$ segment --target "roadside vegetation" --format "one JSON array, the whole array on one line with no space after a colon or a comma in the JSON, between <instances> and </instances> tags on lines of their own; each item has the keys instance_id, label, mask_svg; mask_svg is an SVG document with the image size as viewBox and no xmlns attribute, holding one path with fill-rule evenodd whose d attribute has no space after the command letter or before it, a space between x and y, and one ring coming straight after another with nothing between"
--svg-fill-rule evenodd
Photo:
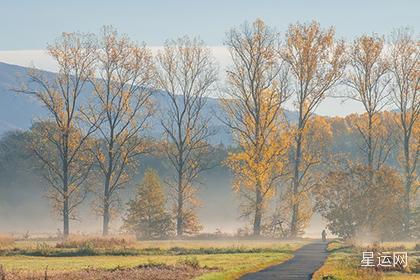
<instances>
[{"instance_id":1,"label":"roadside vegetation","mask_svg":"<svg viewBox=\"0 0 420 280\"><path fill-rule=\"evenodd\" d=\"M4 279L45 279L45 274L50 279L58 280L63 279L185 279L198 279L203 280L214 279L234 279L246 273L257 271L273 264L277 264L289 259L293 256L293 251L304 245L306 241L298 241L290 242L270 240L198 240L136 241L132 236L110 236L106 237L92 236L71 236L65 241L44 240L40 241L32 240L20 240L14 241L10 236L6 240L13 240L0 246L0 264Z\"/></svg>"},{"instance_id":2,"label":"roadside vegetation","mask_svg":"<svg viewBox=\"0 0 420 280\"><path fill-rule=\"evenodd\" d=\"M389 242L370 244L357 244L345 243L337 241L333 241L328 246L327 250L331 253L324 265L313 275L313 280L340 280L338 279L353 280L363 279L367 280L388 279L402 280L418 279L420 272L420 245L413 242ZM409 264L407 268L403 270L391 269L387 270L375 267L371 268L361 267L362 254L364 251L385 252L407 252Z\"/></svg>"}]
</instances>

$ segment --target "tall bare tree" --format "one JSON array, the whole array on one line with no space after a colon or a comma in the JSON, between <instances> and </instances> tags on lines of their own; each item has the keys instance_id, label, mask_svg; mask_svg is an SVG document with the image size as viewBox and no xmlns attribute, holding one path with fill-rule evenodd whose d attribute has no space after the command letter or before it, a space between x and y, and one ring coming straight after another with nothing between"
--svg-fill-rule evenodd
<instances>
[{"instance_id":1,"label":"tall bare tree","mask_svg":"<svg viewBox=\"0 0 420 280\"><path fill-rule=\"evenodd\" d=\"M196 231L200 229L194 210L196 204L195 189L194 185L200 173L209 166L204 157L209 153L208 137L213 133L208 127L209 117L204 115L204 110L207 96L217 78L217 68L209 49L205 47L202 41L196 38L183 37L176 40L166 42L164 49L157 54L157 75L158 87L164 91L169 100L169 107L163 114L161 123L164 129L167 144L165 150L175 174L173 182L169 184L171 188L174 201L176 216L176 232L177 236Z\"/></svg>"},{"instance_id":2,"label":"tall bare tree","mask_svg":"<svg viewBox=\"0 0 420 280\"><path fill-rule=\"evenodd\" d=\"M42 74L41 70L33 69L29 74L29 84L19 91L33 95L48 111L49 117L45 122L34 125L31 145L35 153L45 166L44 176L51 188L48 196L52 199L54 207L59 210L63 219L63 236L69 236L69 220L74 216L76 207L80 205L84 199L86 192L84 186L93 162L85 155L88 148L89 137L95 130L95 126L87 126L81 122L80 108L83 101L87 99L83 93L92 74L94 61L95 43L91 34L63 33L54 44L48 46L48 52L58 65L59 70L56 76Z\"/></svg>"},{"instance_id":3,"label":"tall bare tree","mask_svg":"<svg viewBox=\"0 0 420 280\"><path fill-rule=\"evenodd\" d=\"M292 189L293 201L291 223L291 236L295 237L298 233L299 201L299 194L304 192L301 185L302 181L314 165L311 161L303 167L302 160L305 156L303 151L304 131L311 116L316 108L325 97L327 93L339 80L342 76L345 65L345 48L343 42L335 40L333 28L323 30L317 22L313 22L310 24L294 24L290 26L286 34L286 43L280 53L282 58L290 67L294 93L294 99L298 112L298 118L294 140L292 168Z\"/></svg>"},{"instance_id":4,"label":"tall bare tree","mask_svg":"<svg viewBox=\"0 0 420 280\"><path fill-rule=\"evenodd\" d=\"M228 48L234 64L227 70L227 96L221 99L227 117L223 121L232 131L235 139L242 151L230 154L227 162L235 174L235 190L239 192L245 200L242 211L244 216L253 216L253 234L258 236L261 232L264 207L274 192L278 178L282 173L284 163L285 143L281 141L282 137L282 117L282 105L287 97L287 72L282 66L278 57L279 37L275 31L265 25L262 20L256 20L252 25L245 23L240 27L227 33L225 44Z\"/></svg>"},{"instance_id":5,"label":"tall bare tree","mask_svg":"<svg viewBox=\"0 0 420 280\"><path fill-rule=\"evenodd\" d=\"M416 188L415 183L417 179L416 171L420 150L420 138L418 129L419 125L420 105L420 97L419 93L420 85L420 47L419 42L415 40L410 30L405 29L401 29L394 32L391 43L390 62L390 68L393 75L392 90L392 98L393 102L398 109L399 119L400 137L402 145L402 160L400 161L404 172L404 214L403 231L406 237L411 237L410 231L413 220L411 216L412 210L411 204L415 201Z\"/></svg>"},{"instance_id":6,"label":"tall bare tree","mask_svg":"<svg viewBox=\"0 0 420 280\"><path fill-rule=\"evenodd\" d=\"M128 37L119 35L112 27L104 27L99 42L99 48L96 54L97 65L96 69L98 76L91 80L93 85L94 99L85 111L85 115L91 124L96 123L98 137L101 141L92 151L99 165L100 172L103 176L104 184L103 192L100 196L100 211L103 217L103 235L108 235L111 212L118 203L118 193L122 187L128 183L133 174L137 156L148 151L150 147L146 138L145 131L149 123L148 122L153 112L153 107L150 97L152 93L152 85L154 77L154 67L152 54L144 45L140 46L130 41Z\"/></svg>"},{"instance_id":7,"label":"tall bare tree","mask_svg":"<svg viewBox=\"0 0 420 280\"><path fill-rule=\"evenodd\" d=\"M389 144L390 138L384 140L377 132L377 127L379 127L380 118L379 114L389 103L389 87L391 79L389 72L389 64L384 53L384 39L375 35L371 36L364 35L354 41L349 51L349 70L344 83L351 88L349 98L359 102L363 105L366 115L366 121L355 125L357 129L362 136L363 140L362 150L366 156L367 165L371 171L380 167L385 159L377 157L380 155L379 150L387 146L389 151Z\"/></svg>"}]
</instances>

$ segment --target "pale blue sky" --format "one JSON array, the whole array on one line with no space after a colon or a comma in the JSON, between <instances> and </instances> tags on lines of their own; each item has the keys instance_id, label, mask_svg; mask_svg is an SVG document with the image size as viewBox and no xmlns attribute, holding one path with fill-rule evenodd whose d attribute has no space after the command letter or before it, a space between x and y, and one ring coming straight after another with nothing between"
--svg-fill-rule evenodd
<instances>
[{"instance_id":1,"label":"pale blue sky","mask_svg":"<svg viewBox=\"0 0 420 280\"><path fill-rule=\"evenodd\" d=\"M379 1L375 0L357 0L347 1L317 0L273 1L265 0L255 1L237 0L189 1L185 0L171 1L156 0L152 1L119 1L69 0L65 1L39 0L0 0L0 50L42 49L50 41L64 31L85 31L96 32L103 24L111 24L137 41L143 41L153 46L162 45L165 39L184 35L199 35L210 45L221 45L225 32L230 28L247 20L251 21L257 18L261 18L282 32L289 24L297 21L306 22L316 18L323 26L334 25L339 36L350 39L363 33L389 33L395 27L409 26L418 31L420 23L420 1L410 0Z\"/></svg>"}]
</instances>

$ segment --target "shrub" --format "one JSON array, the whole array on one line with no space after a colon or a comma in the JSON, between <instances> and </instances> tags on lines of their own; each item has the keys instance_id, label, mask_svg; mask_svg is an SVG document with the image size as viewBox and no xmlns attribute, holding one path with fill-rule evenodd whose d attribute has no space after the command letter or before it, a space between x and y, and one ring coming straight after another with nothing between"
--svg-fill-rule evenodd
<instances>
[{"instance_id":1,"label":"shrub","mask_svg":"<svg viewBox=\"0 0 420 280\"><path fill-rule=\"evenodd\" d=\"M199 269L200 267L198 259L195 257L187 257L185 258L184 258L177 260L177 264L183 266L187 266L195 269Z\"/></svg>"},{"instance_id":2,"label":"shrub","mask_svg":"<svg viewBox=\"0 0 420 280\"><path fill-rule=\"evenodd\" d=\"M77 255L87 256L91 256L96 254L95 248L94 244L87 242L77 250Z\"/></svg>"},{"instance_id":3,"label":"shrub","mask_svg":"<svg viewBox=\"0 0 420 280\"><path fill-rule=\"evenodd\" d=\"M44 242L40 243L37 243L36 249L33 253L35 254L33 255L43 256L47 256L51 255L52 251L53 251L51 246Z\"/></svg>"},{"instance_id":4,"label":"shrub","mask_svg":"<svg viewBox=\"0 0 420 280\"><path fill-rule=\"evenodd\" d=\"M420 274L420 259L417 259L416 263L413 268L412 271L413 273ZM419 245L418 243L417 245Z\"/></svg>"}]
</instances>

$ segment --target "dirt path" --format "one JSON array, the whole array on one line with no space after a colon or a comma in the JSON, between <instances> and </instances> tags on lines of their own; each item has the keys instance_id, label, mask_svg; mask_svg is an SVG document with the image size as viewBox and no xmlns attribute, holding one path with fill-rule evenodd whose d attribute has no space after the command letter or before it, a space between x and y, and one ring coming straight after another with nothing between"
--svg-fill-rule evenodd
<instances>
[{"instance_id":1,"label":"dirt path","mask_svg":"<svg viewBox=\"0 0 420 280\"><path fill-rule=\"evenodd\" d=\"M272 266L255 273L248 274L240 278L240 280L306 280L310 280L314 272L320 267L321 267L328 255L326 248L327 243L316 242L318 243L312 243L304 246L295 252L293 258L281 264Z\"/></svg>"}]
</instances>

